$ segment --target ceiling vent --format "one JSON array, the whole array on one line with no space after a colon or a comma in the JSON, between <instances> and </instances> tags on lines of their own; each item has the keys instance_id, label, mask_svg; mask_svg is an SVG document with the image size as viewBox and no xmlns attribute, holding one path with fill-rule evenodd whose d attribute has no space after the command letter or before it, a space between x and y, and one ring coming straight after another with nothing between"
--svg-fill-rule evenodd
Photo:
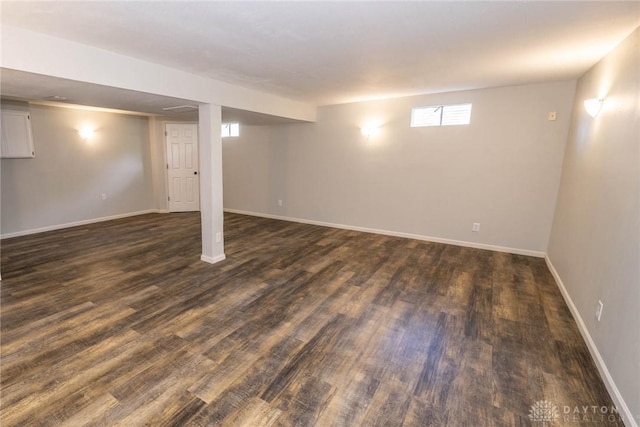
<instances>
[{"instance_id":1,"label":"ceiling vent","mask_svg":"<svg viewBox=\"0 0 640 427\"><path fill-rule=\"evenodd\" d=\"M55 101L62 102L67 101L67 98L63 96L55 95L51 96L50 96L43 98L46 100L51 101Z\"/></svg>"},{"instance_id":2,"label":"ceiling vent","mask_svg":"<svg viewBox=\"0 0 640 427\"><path fill-rule=\"evenodd\" d=\"M165 107L161 109L166 112L178 113L182 113L191 112L198 109L198 106L190 105L181 105L179 106Z\"/></svg>"}]
</instances>

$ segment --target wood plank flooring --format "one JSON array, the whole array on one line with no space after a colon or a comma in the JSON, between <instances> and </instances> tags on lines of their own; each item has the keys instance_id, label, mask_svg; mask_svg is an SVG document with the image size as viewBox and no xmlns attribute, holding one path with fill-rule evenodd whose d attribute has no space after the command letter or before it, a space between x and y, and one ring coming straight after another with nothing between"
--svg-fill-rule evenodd
<instances>
[{"instance_id":1,"label":"wood plank flooring","mask_svg":"<svg viewBox=\"0 0 640 427\"><path fill-rule=\"evenodd\" d=\"M2 240L0 416L1 426L226 426L509 426L532 425L528 416L533 403L546 399L557 405L612 405L583 340L543 260L535 258L225 213L226 260L214 266L200 261L199 213L148 215L10 239ZM604 425L591 421L582 425Z\"/></svg>"}]
</instances>

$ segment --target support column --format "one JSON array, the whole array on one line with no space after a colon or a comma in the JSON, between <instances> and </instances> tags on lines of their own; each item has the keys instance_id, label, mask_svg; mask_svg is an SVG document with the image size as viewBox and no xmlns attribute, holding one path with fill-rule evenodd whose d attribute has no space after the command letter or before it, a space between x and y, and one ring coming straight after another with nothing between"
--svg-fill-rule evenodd
<instances>
[{"instance_id":1,"label":"support column","mask_svg":"<svg viewBox=\"0 0 640 427\"><path fill-rule=\"evenodd\" d=\"M225 259L223 239L223 196L222 173L221 107L217 105L208 104L199 106L199 147L200 177L200 201L201 217L202 251L201 260L212 264Z\"/></svg>"}]
</instances>

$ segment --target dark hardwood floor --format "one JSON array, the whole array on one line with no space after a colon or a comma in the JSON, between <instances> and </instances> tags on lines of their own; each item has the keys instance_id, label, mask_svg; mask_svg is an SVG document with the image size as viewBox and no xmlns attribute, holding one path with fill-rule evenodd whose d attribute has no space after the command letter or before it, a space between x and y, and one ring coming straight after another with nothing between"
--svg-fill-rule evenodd
<instances>
[{"instance_id":1,"label":"dark hardwood floor","mask_svg":"<svg viewBox=\"0 0 640 427\"><path fill-rule=\"evenodd\" d=\"M226 260L214 266L200 261L199 213L148 215L10 239L2 240L1 329L1 426L89 425L102 426L264 425L297 426L508 426L533 425L529 417L532 404L545 399L557 405L613 405L572 317L542 259L225 213ZM548 425L581 425L560 419ZM590 421L582 425L617 425Z\"/></svg>"}]
</instances>

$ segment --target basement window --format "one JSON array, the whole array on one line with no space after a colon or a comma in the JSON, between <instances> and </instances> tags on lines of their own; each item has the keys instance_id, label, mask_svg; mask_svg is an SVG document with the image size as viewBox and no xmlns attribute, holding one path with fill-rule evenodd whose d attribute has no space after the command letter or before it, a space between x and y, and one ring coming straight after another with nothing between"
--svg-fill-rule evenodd
<instances>
[{"instance_id":1,"label":"basement window","mask_svg":"<svg viewBox=\"0 0 640 427\"><path fill-rule=\"evenodd\" d=\"M222 138L229 137L238 137L239 135L239 123L223 123L222 126L221 130L221 134Z\"/></svg>"},{"instance_id":2,"label":"basement window","mask_svg":"<svg viewBox=\"0 0 640 427\"><path fill-rule=\"evenodd\" d=\"M472 104L460 104L456 105L443 105L423 107L417 107L412 109L411 118L411 127L439 126L458 125L468 125L470 122Z\"/></svg>"}]
</instances>

